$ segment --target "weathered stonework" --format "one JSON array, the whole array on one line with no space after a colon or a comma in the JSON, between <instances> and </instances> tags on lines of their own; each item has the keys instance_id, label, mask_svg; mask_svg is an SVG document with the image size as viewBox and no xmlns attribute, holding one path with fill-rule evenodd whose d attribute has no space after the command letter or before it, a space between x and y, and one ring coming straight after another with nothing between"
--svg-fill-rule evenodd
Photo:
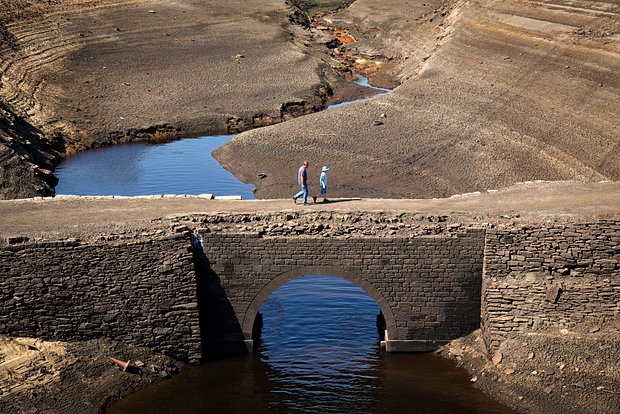
<instances>
[{"instance_id":1,"label":"weathered stonework","mask_svg":"<svg viewBox=\"0 0 620 414\"><path fill-rule=\"evenodd\" d=\"M0 235L0 334L71 340L105 337L149 347L183 360L198 361L203 355L224 352L245 352L252 342L254 323L261 305L275 289L290 280L307 274L326 274L342 277L362 287L377 303L385 319L387 351L430 350L481 325L488 350L493 351L512 334L535 331L540 326L572 327L617 321L620 314L620 223L616 220L515 223L516 216L504 215L492 223L441 215L412 213L315 212L311 213L285 212L277 213L201 213L173 216L126 228L119 226L100 234L80 234L80 239L62 240L60 236Z\"/></svg>"},{"instance_id":2,"label":"weathered stonework","mask_svg":"<svg viewBox=\"0 0 620 414\"><path fill-rule=\"evenodd\" d=\"M81 340L104 337L120 340L133 345L151 347L176 358L197 362L201 356L201 344L194 272L191 252L188 252L189 237L186 233L151 237L135 241L84 243L76 240L51 242L29 243L3 247L0 251L0 332L5 334L67 340Z\"/></svg>"},{"instance_id":3,"label":"weathered stonework","mask_svg":"<svg viewBox=\"0 0 620 414\"><path fill-rule=\"evenodd\" d=\"M570 328L581 325L608 323L619 320L620 314L620 222L602 221L569 225L541 226L524 226L519 228L489 229L486 233L482 310L482 324L485 341L489 350L494 350L513 332L534 331L543 326Z\"/></svg>"},{"instance_id":4,"label":"weathered stonework","mask_svg":"<svg viewBox=\"0 0 620 414\"><path fill-rule=\"evenodd\" d=\"M211 342L237 342L241 340L251 341L254 321L262 303L276 288L297 277L313 274L326 274L345 278L364 288L380 307L386 321L388 334L386 344L388 351L417 351L433 349L450 340L468 333L479 327L481 273L484 231L471 229L452 236L407 238L403 237L381 238L263 237L257 234L220 234L203 231L199 233L204 254L209 263L211 284L221 287L222 295L215 303L220 303L221 309L211 309L212 314L227 315L231 320L217 332L213 328Z\"/></svg>"}]
</instances>

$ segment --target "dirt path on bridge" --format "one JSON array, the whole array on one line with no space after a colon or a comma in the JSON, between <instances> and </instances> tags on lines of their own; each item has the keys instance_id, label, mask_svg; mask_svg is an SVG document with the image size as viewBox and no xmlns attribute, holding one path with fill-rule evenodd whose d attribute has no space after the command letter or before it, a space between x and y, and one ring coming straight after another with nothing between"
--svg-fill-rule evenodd
<instances>
[{"instance_id":1,"label":"dirt path on bridge","mask_svg":"<svg viewBox=\"0 0 620 414\"><path fill-rule=\"evenodd\" d=\"M557 221L616 219L620 216L620 183L531 182L524 183L499 191L459 195L445 199L419 199L415 200L393 199L362 199L344 198L308 206L294 205L292 200L209 200L188 196L164 197L57 197L52 199L0 201L0 237L54 238L56 234L66 237L96 238L101 233L109 233L116 229L127 230L168 226L167 221L158 219L193 213L220 213L245 212L249 213L292 212L310 213L315 212L368 212L425 213L437 215L448 215L450 221L468 223L540 223L548 220Z\"/></svg>"}]
</instances>

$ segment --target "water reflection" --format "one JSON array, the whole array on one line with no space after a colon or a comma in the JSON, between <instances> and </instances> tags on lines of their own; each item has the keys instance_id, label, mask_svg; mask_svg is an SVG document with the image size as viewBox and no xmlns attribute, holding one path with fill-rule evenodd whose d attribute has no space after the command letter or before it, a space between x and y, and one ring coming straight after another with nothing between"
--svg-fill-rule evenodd
<instances>
[{"instance_id":1,"label":"water reflection","mask_svg":"<svg viewBox=\"0 0 620 414\"><path fill-rule=\"evenodd\" d=\"M264 328L259 353L261 357L271 368L267 377L272 383L272 394L285 397L277 401L277 406L284 405L294 412L369 412L375 400L371 394L376 387L374 371L379 360L378 337L376 319L379 309L371 298L360 288L345 280L328 276L309 276L292 281L276 290L262 306Z\"/></svg>"},{"instance_id":2,"label":"water reflection","mask_svg":"<svg viewBox=\"0 0 620 414\"><path fill-rule=\"evenodd\" d=\"M245 199L254 199L253 185L241 182L231 173L222 167L211 155L214 150L230 140L233 135L223 135L198 138L190 138L164 144L133 143L114 146L80 153L65 160L54 172L60 180L56 188L57 194L92 195L121 195L130 196L160 194L198 194L209 193L217 195L241 195Z\"/></svg>"},{"instance_id":3,"label":"water reflection","mask_svg":"<svg viewBox=\"0 0 620 414\"><path fill-rule=\"evenodd\" d=\"M385 354L379 350L375 316L379 310L370 297L360 288L344 280L326 276L312 276L295 280L281 287L270 296L261 309L264 324L259 353L209 362L201 366L189 366L172 379L150 387L130 396L112 407L110 413L337 413L504 414L512 412L472 387L467 372L432 354Z\"/></svg>"}]
</instances>

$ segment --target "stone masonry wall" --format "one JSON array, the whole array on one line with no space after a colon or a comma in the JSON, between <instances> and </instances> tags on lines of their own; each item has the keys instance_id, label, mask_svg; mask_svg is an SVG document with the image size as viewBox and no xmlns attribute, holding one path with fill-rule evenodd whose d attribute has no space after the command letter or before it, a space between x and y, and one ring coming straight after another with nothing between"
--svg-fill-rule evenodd
<instances>
[{"instance_id":1,"label":"stone masonry wall","mask_svg":"<svg viewBox=\"0 0 620 414\"><path fill-rule=\"evenodd\" d=\"M201 343L194 268L188 233L145 237L141 239L119 240L85 244L75 240L7 245L0 247L0 333L15 336L28 336L59 340L81 340L102 337L123 341L132 345L149 347L178 359L198 362L201 356Z\"/></svg>"},{"instance_id":2,"label":"stone masonry wall","mask_svg":"<svg viewBox=\"0 0 620 414\"><path fill-rule=\"evenodd\" d=\"M212 294L210 303L220 305L206 313L229 314L228 322L209 328L210 341L232 341L250 337L246 318L253 319L258 308L250 308L251 304L258 305L278 286L271 283L283 275L289 275L288 279L322 271L327 267L332 275L346 278L364 288L370 285L386 302L377 301L386 317L391 340L436 341L440 343L466 334L479 327L480 309L480 295L484 230L469 229L458 234L445 236L374 238L264 237L259 233L249 234L213 233L203 230L200 234L203 248L210 270L208 291L214 292L219 289L222 293L218 299ZM395 326L391 326L387 316L388 311L393 313ZM288 281L286 276L279 285Z\"/></svg>"},{"instance_id":3,"label":"stone masonry wall","mask_svg":"<svg viewBox=\"0 0 620 414\"><path fill-rule=\"evenodd\" d=\"M575 223L516 224L513 216L498 224L483 223L483 230L470 223L451 222L448 216L393 214L314 213L305 215L289 213L269 214L189 214L150 223L151 229L136 228L100 236L85 234L83 239L54 241L7 235L0 236L0 334L70 340L107 337L138 346L146 346L183 360L199 361L201 356L223 348L236 353L251 336L252 323L263 301L279 286L299 276L322 273L343 277L365 289L373 297L385 315L390 341L409 341L421 351L466 334L481 325L488 350L493 351L509 336L548 327L589 329L594 324L617 323L620 313L620 223L616 220Z\"/></svg>"},{"instance_id":4,"label":"stone masonry wall","mask_svg":"<svg viewBox=\"0 0 620 414\"><path fill-rule=\"evenodd\" d=\"M617 322L620 315L620 223L616 221L599 221L591 223L551 226L547 228L538 226L506 229L489 229L486 234L485 259L483 282L482 317L483 334L489 351L493 352L511 333L533 331L544 326L566 328Z\"/></svg>"}]
</instances>

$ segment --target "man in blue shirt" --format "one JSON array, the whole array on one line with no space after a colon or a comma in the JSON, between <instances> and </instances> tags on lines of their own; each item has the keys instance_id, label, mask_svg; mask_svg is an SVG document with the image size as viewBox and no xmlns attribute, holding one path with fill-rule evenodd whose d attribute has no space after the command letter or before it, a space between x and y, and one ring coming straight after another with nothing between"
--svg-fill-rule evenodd
<instances>
[{"instance_id":1,"label":"man in blue shirt","mask_svg":"<svg viewBox=\"0 0 620 414\"><path fill-rule=\"evenodd\" d=\"M299 169L297 179L301 189L302 190L293 196L294 203L296 204L298 198L303 195L303 205L307 205L309 204L307 200L308 196L308 188L307 173L307 169L309 165L309 161L304 161L302 166Z\"/></svg>"}]
</instances>

